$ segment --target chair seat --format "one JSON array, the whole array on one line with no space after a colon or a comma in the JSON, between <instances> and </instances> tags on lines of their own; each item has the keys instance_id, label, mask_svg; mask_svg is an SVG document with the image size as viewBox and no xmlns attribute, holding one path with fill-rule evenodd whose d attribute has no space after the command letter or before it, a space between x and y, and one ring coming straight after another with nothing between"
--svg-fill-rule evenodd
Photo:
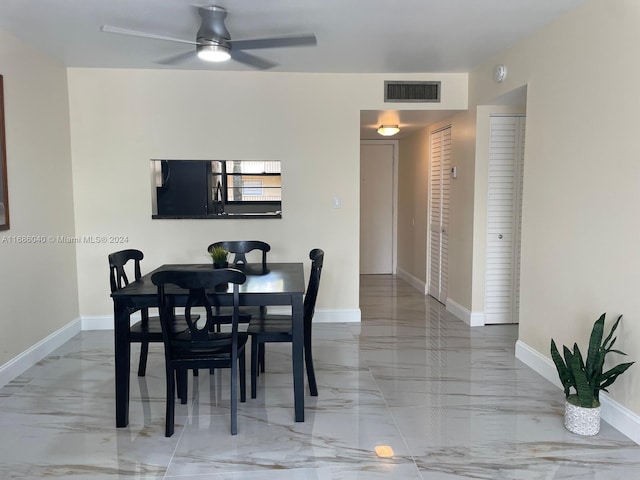
<instances>
[{"instance_id":1,"label":"chair seat","mask_svg":"<svg viewBox=\"0 0 640 480\"><path fill-rule=\"evenodd\" d=\"M197 344L189 344L188 340L189 336L189 332L183 332L176 337L171 343L179 359L173 361L176 363L188 363L194 361L205 361L226 360L230 359L232 349L231 345L222 345L218 347L204 344L202 348L198 348ZM238 354L242 353L248 340L248 335L239 334L237 344ZM227 342L231 341L233 335L230 334L221 336L225 337ZM218 333L216 340L224 340ZM180 348L183 344L186 348Z\"/></svg>"},{"instance_id":2,"label":"chair seat","mask_svg":"<svg viewBox=\"0 0 640 480\"><path fill-rule=\"evenodd\" d=\"M231 351L228 344L232 338L232 332L210 332L207 339L204 339L203 343L207 345L207 351ZM188 329L174 335L171 344L178 347L182 343L190 345L192 350L196 348L198 340L193 340L190 332ZM238 332L237 337L238 346L247 342L248 334L243 332ZM217 346L221 344L221 348Z\"/></svg>"},{"instance_id":3,"label":"chair seat","mask_svg":"<svg viewBox=\"0 0 640 480\"><path fill-rule=\"evenodd\" d=\"M248 306L244 307L240 307L239 312L239 323L247 323L253 318L258 318L261 314L261 310L259 306ZM216 323L230 323L232 318L233 308L224 306L216 308L215 315Z\"/></svg>"},{"instance_id":4,"label":"chair seat","mask_svg":"<svg viewBox=\"0 0 640 480\"><path fill-rule=\"evenodd\" d=\"M251 320L247 329L247 333L254 335L268 334L280 334L290 336L292 335L292 324L290 316L270 315L265 315Z\"/></svg>"},{"instance_id":5,"label":"chair seat","mask_svg":"<svg viewBox=\"0 0 640 480\"><path fill-rule=\"evenodd\" d=\"M159 317L149 317L148 322L145 326L141 320L130 326L130 336L132 341L141 341L142 338L146 341L158 342L162 342L162 330ZM188 329L188 325L184 316L178 314L175 318L174 330L180 332Z\"/></svg>"}]
</instances>

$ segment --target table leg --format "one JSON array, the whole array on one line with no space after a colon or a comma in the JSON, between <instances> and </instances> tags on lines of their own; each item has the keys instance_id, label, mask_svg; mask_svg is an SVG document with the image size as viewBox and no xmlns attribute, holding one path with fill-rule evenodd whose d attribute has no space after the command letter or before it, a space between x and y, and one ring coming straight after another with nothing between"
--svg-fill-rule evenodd
<instances>
[{"instance_id":1,"label":"table leg","mask_svg":"<svg viewBox=\"0 0 640 480\"><path fill-rule=\"evenodd\" d=\"M129 340L130 328L130 315L127 308L119 304L118 300L114 300L114 330L115 352L115 393L116 415L116 427L127 427L129 419L129 399L130 377L130 344Z\"/></svg>"},{"instance_id":2,"label":"table leg","mask_svg":"<svg viewBox=\"0 0 640 480\"><path fill-rule=\"evenodd\" d=\"M292 299L292 354L293 372L294 394L295 418L295 422L304 422L304 354L303 350L304 342L303 295L295 295Z\"/></svg>"}]
</instances>

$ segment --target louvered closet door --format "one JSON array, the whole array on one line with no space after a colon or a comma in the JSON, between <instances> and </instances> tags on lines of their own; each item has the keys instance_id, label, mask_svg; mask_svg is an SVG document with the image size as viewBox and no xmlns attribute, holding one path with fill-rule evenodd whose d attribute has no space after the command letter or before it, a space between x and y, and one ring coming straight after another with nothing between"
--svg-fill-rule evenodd
<instances>
[{"instance_id":1,"label":"louvered closet door","mask_svg":"<svg viewBox=\"0 0 640 480\"><path fill-rule=\"evenodd\" d=\"M525 130L525 116L493 116L490 123L490 150L488 188L486 274L485 295L485 324L518 323L520 261L520 229L521 222L524 146Z\"/></svg>"},{"instance_id":2,"label":"louvered closet door","mask_svg":"<svg viewBox=\"0 0 640 480\"><path fill-rule=\"evenodd\" d=\"M441 302L445 304L447 294L448 272L448 236L450 189L451 147L451 128L447 127L431 134L430 158L431 162L430 175L430 234L429 257L430 264L429 269L429 294Z\"/></svg>"}]
</instances>

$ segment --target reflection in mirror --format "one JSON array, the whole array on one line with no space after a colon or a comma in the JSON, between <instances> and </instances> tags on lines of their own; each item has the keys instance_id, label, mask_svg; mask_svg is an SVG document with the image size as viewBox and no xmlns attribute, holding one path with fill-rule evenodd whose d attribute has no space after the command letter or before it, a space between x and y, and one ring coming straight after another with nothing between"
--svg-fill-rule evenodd
<instances>
[{"instance_id":1,"label":"reflection in mirror","mask_svg":"<svg viewBox=\"0 0 640 480\"><path fill-rule=\"evenodd\" d=\"M152 218L281 218L281 178L280 161L264 160L259 161L231 160L180 160L152 159L151 164L152 204Z\"/></svg>"},{"instance_id":2,"label":"reflection in mirror","mask_svg":"<svg viewBox=\"0 0 640 480\"><path fill-rule=\"evenodd\" d=\"M0 230L8 230L10 225L9 220L8 191L7 184L6 153L5 138L4 115L3 81L3 76L0 74Z\"/></svg>"}]
</instances>

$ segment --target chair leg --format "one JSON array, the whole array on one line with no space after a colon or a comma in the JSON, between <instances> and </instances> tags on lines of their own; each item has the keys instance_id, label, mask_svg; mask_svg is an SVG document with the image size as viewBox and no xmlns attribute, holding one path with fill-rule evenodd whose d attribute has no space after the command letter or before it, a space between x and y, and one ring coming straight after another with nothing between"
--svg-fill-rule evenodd
<instances>
[{"instance_id":1,"label":"chair leg","mask_svg":"<svg viewBox=\"0 0 640 480\"><path fill-rule=\"evenodd\" d=\"M238 361L232 361L231 368L231 434L236 436L237 432L237 393L238 371Z\"/></svg>"},{"instance_id":2,"label":"chair leg","mask_svg":"<svg viewBox=\"0 0 640 480\"><path fill-rule=\"evenodd\" d=\"M187 369L177 369L176 372L177 378L178 396L181 400L181 404L187 404L188 386L188 382Z\"/></svg>"},{"instance_id":3,"label":"chair leg","mask_svg":"<svg viewBox=\"0 0 640 480\"><path fill-rule=\"evenodd\" d=\"M258 343L257 335L253 335L251 341L251 355L250 359L251 365L251 398L254 399L257 397L257 381L258 359Z\"/></svg>"},{"instance_id":4,"label":"chair leg","mask_svg":"<svg viewBox=\"0 0 640 480\"><path fill-rule=\"evenodd\" d=\"M174 371L171 367L167 367L166 372L166 409L165 432L165 436L168 437L172 436L174 432L174 422L175 400L175 375Z\"/></svg>"},{"instance_id":5,"label":"chair leg","mask_svg":"<svg viewBox=\"0 0 640 480\"><path fill-rule=\"evenodd\" d=\"M259 372L264 373L265 371L265 343L263 342L259 344L258 358L258 362L260 366L260 368Z\"/></svg>"},{"instance_id":6,"label":"chair leg","mask_svg":"<svg viewBox=\"0 0 640 480\"><path fill-rule=\"evenodd\" d=\"M147 341L143 341L141 344L140 359L139 361L138 376L145 376L148 352L149 345Z\"/></svg>"},{"instance_id":7,"label":"chair leg","mask_svg":"<svg viewBox=\"0 0 640 480\"><path fill-rule=\"evenodd\" d=\"M246 402L246 364L245 349L243 349L240 355L239 359L239 363L240 391L240 402Z\"/></svg>"},{"instance_id":8,"label":"chair leg","mask_svg":"<svg viewBox=\"0 0 640 480\"><path fill-rule=\"evenodd\" d=\"M318 396L318 392L314 368L313 363L311 345L311 338L305 338L304 345L304 351L305 361L310 392L311 396Z\"/></svg>"}]
</instances>

